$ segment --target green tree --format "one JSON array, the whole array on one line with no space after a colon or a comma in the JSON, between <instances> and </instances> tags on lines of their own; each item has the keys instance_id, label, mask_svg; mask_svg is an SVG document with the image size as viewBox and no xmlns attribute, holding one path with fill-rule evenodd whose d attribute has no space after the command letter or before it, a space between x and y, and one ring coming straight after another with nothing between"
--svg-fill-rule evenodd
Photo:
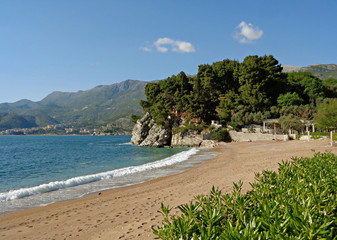
<instances>
[{"instance_id":1,"label":"green tree","mask_svg":"<svg viewBox=\"0 0 337 240\"><path fill-rule=\"evenodd\" d=\"M190 84L190 80L188 76L183 72L181 72L176 76L176 80L178 85L175 92L174 96L174 100L176 104L175 109L181 112L183 112L187 111L189 103L189 99L188 97L191 93L193 89L192 85Z\"/></svg>"},{"instance_id":2,"label":"green tree","mask_svg":"<svg viewBox=\"0 0 337 240\"><path fill-rule=\"evenodd\" d=\"M265 110L272 106L276 101L279 95L283 90L283 86L285 82L285 76L282 72L282 67L279 65L277 60L272 56L266 56L261 57L255 56L250 56L246 57L240 65L239 80L240 86L239 90L242 100L244 104L251 107L253 111Z\"/></svg>"},{"instance_id":3,"label":"green tree","mask_svg":"<svg viewBox=\"0 0 337 240\"><path fill-rule=\"evenodd\" d=\"M156 102L158 95L160 95L161 91L160 86L158 83L148 83L145 87L145 94L147 97L148 102L152 104L152 103Z\"/></svg>"},{"instance_id":4,"label":"green tree","mask_svg":"<svg viewBox=\"0 0 337 240\"><path fill-rule=\"evenodd\" d=\"M283 116L282 115L279 119L279 123L280 123L282 128L285 129L290 129L300 131L302 131L304 127L303 123L302 123L300 118L298 116L291 114Z\"/></svg>"},{"instance_id":5,"label":"green tree","mask_svg":"<svg viewBox=\"0 0 337 240\"><path fill-rule=\"evenodd\" d=\"M241 127L245 125L246 123L247 117L246 113L248 113L250 112L249 107L242 105L238 105L237 108L236 112L233 114L231 118L231 122L235 124L237 127Z\"/></svg>"},{"instance_id":6,"label":"green tree","mask_svg":"<svg viewBox=\"0 0 337 240\"><path fill-rule=\"evenodd\" d=\"M214 73L210 65L199 65L198 74L190 81L192 82L193 90L188 97L189 104L188 105L188 110L192 115L194 117L198 117L205 121L209 121L213 119L217 112L215 111L219 101L219 98L215 90L216 86L215 80Z\"/></svg>"},{"instance_id":7,"label":"green tree","mask_svg":"<svg viewBox=\"0 0 337 240\"><path fill-rule=\"evenodd\" d=\"M222 122L222 123L230 121L233 114L234 114L237 107L240 103L240 98L239 94L235 93L234 91L230 90L224 96L220 96L220 102L216 109L217 112L219 117Z\"/></svg>"},{"instance_id":8,"label":"green tree","mask_svg":"<svg viewBox=\"0 0 337 240\"><path fill-rule=\"evenodd\" d=\"M277 100L279 108L280 107L296 105L300 105L304 102L302 98L295 92L292 93L288 92L285 94L280 94Z\"/></svg>"},{"instance_id":9,"label":"green tree","mask_svg":"<svg viewBox=\"0 0 337 240\"><path fill-rule=\"evenodd\" d=\"M141 120L141 116L140 116L133 114L132 113L131 118L133 123L136 123L140 118Z\"/></svg>"},{"instance_id":10,"label":"green tree","mask_svg":"<svg viewBox=\"0 0 337 240\"><path fill-rule=\"evenodd\" d=\"M328 103L323 103L317 106L317 114L316 114L314 119L317 124L317 128L324 130L332 130L337 129L337 99L333 99Z\"/></svg>"},{"instance_id":11,"label":"green tree","mask_svg":"<svg viewBox=\"0 0 337 240\"><path fill-rule=\"evenodd\" d=\"M333 98L337 97L337 79L333 78L329 78L323 81L323 85L325 88L325 95L328 97Z\"/></svg>"},{"instance_id":12,"label":"green tree","mask_svg":"<svg viewBox=\"0 0 337 240\"><path fill-rule=\"evenodd\" d=\"M237 92L239 87L239 82L238 78L239 70L240 63L238 61L234 60L225 59L225 60L213 63L212 66L215 78L215 88L214 90L218 92L218 95L224 94L229 91L232 91Z\"/></svg>"},{"instance_id":13,"label":"green tree","mask_svg":"<svg viewBox=\"0 0 337 240\"><path fill-rule=\"evenodd\" d=\"M305 103L314 103L316 99L324 97L324 87L322 82L323 81L313 75L309 72L290 72L292 73L288 73L287 82L288 80L288 88L289 92L296 92Z\"/></svg>"},{"instance_id":14,"label":"green tree","mask_svg":"<svg viewBox=\"0 0 337 240\"><path fill-rule=\"evenodd\" d=\"M231 142L232 139L231 138L229 132L225 129L221 129L223 128L219 129L214 130L214 131L211 137L212 140L215 140L219 142Z\"/></svg>"},{"instance_id":15,"label":"green tree","mask_svg":"<svg viewBox=\"0 0 337 240\"><path fill-rule=\"evenodd\" d=\"M281 108L280 112L280 116L286 116L291 114L294 115L303 120L312 120L316 111L316 107L312 104L309 104L305 105L299 105L285 106Z\"/></svg>"}]
</instances>

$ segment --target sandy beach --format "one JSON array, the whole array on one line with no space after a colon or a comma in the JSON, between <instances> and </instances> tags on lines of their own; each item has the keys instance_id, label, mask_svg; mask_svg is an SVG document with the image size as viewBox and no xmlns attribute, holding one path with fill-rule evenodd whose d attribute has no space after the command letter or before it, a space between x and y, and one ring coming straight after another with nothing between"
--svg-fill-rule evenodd
<instances>
[{"instance_id":1,"label":"sandy beach","mask_svg":"<svg viewBox=\"0 0 337 240\"><path fill-rule=\"evenodd\" d=\"M59 203L0 216L0 239L128 239L154 239L151 227L161 223L162 217L158 212L161 203L175 207L193 200L194 196L201 194L208 194L212 186L219 187L224 192L230 192L233 186L233 182L244 181L243 191L247 191L250 187L249 182L254 182L254 174L265 169L276 171L281 160L289 160L296 156L310 157L314 155L313 150L320 152L330 151L337 154L337 147L330 148L328 140L318 140L314 141L290 141L286 142L264 141L221 144L212 150L222 153L215 158L183 173L157 179L129 187L108 191L81 199Z\"/></svg>"}]
</instances>

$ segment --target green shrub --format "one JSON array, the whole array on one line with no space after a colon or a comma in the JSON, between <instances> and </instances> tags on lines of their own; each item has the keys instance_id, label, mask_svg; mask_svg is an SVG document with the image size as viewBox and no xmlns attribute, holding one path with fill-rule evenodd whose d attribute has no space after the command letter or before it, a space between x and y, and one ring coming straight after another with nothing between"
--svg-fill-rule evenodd
<instances>
[{"instance_id":1,"label":"green shrub","mask_svg":"<svg viewBox=\"0 0 337 240\"><path fill-rule=\"evenodd\" d=\"M232 127L234 130L239 131L241 127L241 125L235 122L228 122L227 125Z\"/></svg>"},{"instance_id":2,"label":"green shrub","mask_svg":"<svg viewBox=\"0 0 337 240\"><path fill-rule=\"evenodd\" d=\"M311 138L314 139L319 139L323 137L324 136L328 138L330 138L330 132L310 132ZM336 141L337 141L337 133L333 133L333 140ZM298 134L297 137L297 139L300 139L301 136L306 135L308 134Z\"/></svg>"},{"instance_id":3,"label":"green shrub","mask_svg":"<svg viewBox=\"0 0 337 240\"><path fill-rule=\"evenodd\" d=\"M177 128L173 128L172 131L173 134L183 133L187 131L187 128L185 127L175 127Z\"/></svg>"},{"instance_id":4,"label":"green shrub","mask_svg":"<svg viewBox=\"0 0 337 240\"><path fill-rule=\"evenodd\" d=\"M132 113L131 118L133 123L137 123L138 120L141 119L141 116L140 116L133 114Z\"/></svg>"},{"instance_id":5,"label":"green shrub","mask_svg":"<svg viewBox=\"0 0 337 240\"><path fill-rule=\"evenodd\" d=\"M222 141L223 142L231 142L231 138L229 132L225 129L215 129L213 132L211 139L214 140L218 141L218 142Z\"/></svg>"},{"instance_id":6,"label":"green shrub","mask_svg":"<svg viewBox=\"0 0 337 240\"><path fill-rule=\"evenodd\" d=\"M161 211L164 218L161 226L151 228L157 239L183 239L190 240L203 239L207 240L216 239L336 239L337 233L337 157L330 153L322 154L318 153L312 158L297 158L292 162L282 162L279 167L278 173L271 171L264 171L260 174L256 174L256 182L251 185L253 189L246 194L241 194L242 182L235 184L232 192L225 194L213 187L209 195L198 195L193 202L179 206L180 216L170 214L171 208L162 204Z\"/></svg>"},{"instance_id":7,"label":"green shrub","mask_svg":"<svg viewBox=\"0 0 337 240\"><path fill-rule=\"evenodd\" d=\"M214 125L211 125L208 129L208 131L212 132L213 131L217 128L214 127Z\"/></svg>"},{"instance_id":8,"label":"green shrub","mask_svg":"<svg viewBox=\"0 0 337 240\"><path fill-rule=\"evenodd\" d=\"M190 117L187 117L185 121L187 125L188 123L189 125L189 123L192 118L192 116L188 116Z\"/></svg>"},{"instance_id":9,"label":"green shrub","mask_svg":"<svg viewBox=\"0 0 337 240\"><path fill-rule=\"evenodd\" d=\"M172 130L173 134L182 133L189 131L194 131L199 132L199 133L203 131L206 126L206 124L207 123L203 122L201 124L197 124L193 123L184 125L186 126L177 127Z\"/></svg>"}]
</instances>

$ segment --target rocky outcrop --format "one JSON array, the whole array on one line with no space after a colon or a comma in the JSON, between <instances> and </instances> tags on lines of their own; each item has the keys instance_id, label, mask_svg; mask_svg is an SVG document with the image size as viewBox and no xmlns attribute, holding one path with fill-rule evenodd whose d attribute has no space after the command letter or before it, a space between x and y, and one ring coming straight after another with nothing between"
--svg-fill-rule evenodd
<instances>
[{"instance_id":1,"label":"rocky outcrop","mask_svg":"<svg viewBox=\"0 0 337 240\"><path fill-rule=\"evenodd\" d=\"M166 146L170 146L171 138L171 133L170 129L166 129L162 127L155 124L153 124L152 128L148 131L148 135L147 136L140 144L142 146L162 147Z\"/></svg>"},{"instance_id":2,"label":"rocky outcrop","mask_svg":"<svg viewBox=\"0 0 337 240\"><path fill-rule=\"evenodd\" d=\"M172 135L172 127L169 127L165 128L156 124L149 113L146 113L142 118L138 120L134 127L132 132L132 136L131 140L132 144L143 146L158 147L170 146L174 147L178 146L193 147L213 147L216 142L209 140L211 134L198 134L193 131L182 132ZM175 127L179 127L182 121L178 116L176 119L172 120L172 126Z\"/></svg>"},{"instance_id":3,"label":"rocky outcrop","mask_svg":"<svg viewBox=\"0 0 337 240\"><path fill-rule=\"evenodd\" d=\"M194 134L190 132L185 132L183 133L178 133L173 135L172 137L171 146L179 146L194 147L200 147L203 141L203 136L198 134Z\"/></svg>"},{"instance_id":4,"label":"rocky outcrop","mask_svg":"<svg viewBox=\"0 0 337 240\"><path fill-rule=\"evenodd\" d=\"M216 141L212 140L209 140L209 135L211 134L198 134L191 132L186 132L182 133L178 133L173 135L172 137L171 146L176 146L195 147L213 147L216 145Z\"/></svg>"},{"instance_id":5,"label":"rocky outcrop","mask_svg":"<svg viewBox=\"0 0 337 240\"><path fill-rule=\"evenodd\" d=\"M217 146L217 142L214 140L203 140L200 146L201 147L212 148L216 146Z\"/></svg>"},{"instance_id":6,"label":"rocky outcrop","mask_svg":"<svg viewBox=\"0 0 337 240\"><path fill-rule=\"evenodd\" d=\"M142 118L138 120L134 126L132 133L131 143L137 145L144 141L148 134L148 132L151 128L152 126L151 117L149 113L146 113Z\"/></svg>"},{"instance_id":7,"label":"rocky outcrop","mask_svg":"<svg viewBox=\"0 0 337 240\"><path fill-rule=\"evenodd\" d=\"M133 129L132 134L131 142L134 144L143 146L162 147L166 146L170 146L171 142L171 129L167 129L163 127L157 125L153 119L151 117L149 113L147 113L139 120L138 120Z\"/></svg>"}]
</instances>

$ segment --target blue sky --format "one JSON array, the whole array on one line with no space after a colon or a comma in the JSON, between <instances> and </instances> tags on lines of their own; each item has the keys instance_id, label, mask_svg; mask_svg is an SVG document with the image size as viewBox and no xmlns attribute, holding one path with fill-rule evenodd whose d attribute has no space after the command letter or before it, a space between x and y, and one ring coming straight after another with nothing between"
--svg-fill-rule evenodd
<instances>
[{"instance_id":1,"label":"blue sky","mask_svg":"<svg viewBox=\"0 0 337 240\"><path fill-rule=\"evenodd\" d=\"M305 66L318 63L326 64L331 63L337 64L337 28L337 1L333 0L314 1L310 0L285 0L281 1L271 0L215 0L203 1L173 0L169 1L153 0L149 1L77 0L41 1L29 0L5 0L0 2L0 102L14 102L21 99L40 100L53 91L71 91L86 90L99 85L106 85L130 79L147 81L162 79L182 71L188 74L195 74L199 64L210 63L228 58L242 61L246 55L272 55L283 65Z\"/></svg>"}]
</instances>

